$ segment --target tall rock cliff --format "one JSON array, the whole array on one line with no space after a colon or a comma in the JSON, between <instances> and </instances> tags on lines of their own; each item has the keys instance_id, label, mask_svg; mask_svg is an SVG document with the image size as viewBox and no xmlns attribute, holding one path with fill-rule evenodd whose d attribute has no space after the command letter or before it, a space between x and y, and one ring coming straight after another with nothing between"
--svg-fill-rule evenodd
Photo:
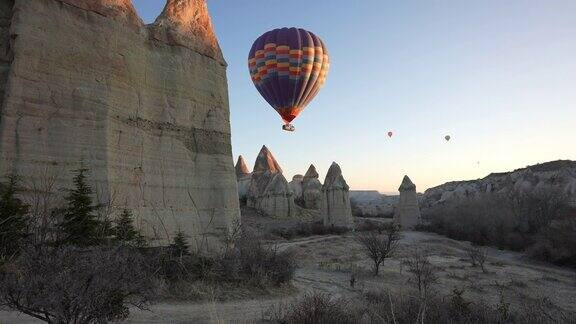
<instances>
[{"instance_id":1,"label":"tall rock cliff","mask_svg":"<svg viewBox=\"0 0 576 324\"><path fill-rule=\"evenodd\" d=\"M415 185L408 176L405 176L398 190L400 193L399 202L396 208L394 219L396 223L400 225L403 230L412 230L417 225L421 223L421 217Z\"/></svg>"},{"instance_id":2,"label":"tall rock cliff","mask_svg":"<svg viewBox=\"0 0 576 324\"><path fill-rule=\"evenodd\" d=\"M247 196L247 205L256 209L269 216L276 217L294 217L296 209L293 194L285 177L283 176L281 167L266 146L263 146L259 154L255 163Z\"/></svg>"},{"instance_id":3,"label":"tall rock cliff","mask_svg":"<svg viewBox=\"0 0 576 324\"><path fill-rule=\"evenodd\" d=\"M349 195L349 188L342 174L340 166L334 162L329 169L322 188L322 214L324 218L324 225L349 228L353 228L354 223L351 210Z\"/></svg>"},{"instance_id":4,"label":"tall rock cliff","mask_svg":"<svg viewBox=\"0 0 576 324\"><path fill-rule=\"evenodd\" d=\"M16 173L24 177L25 183L39 182L49 168L56 179L56 188L70 185L71 171L82 163L91 170L91 177L101 196L118 208L128 207L141 217L139 224L149 236L163 241L182 229L198 247L213 246L239 218L237 187L231 151L226 66L213 31L205 0L170 0L154 24L144 25L129 0L0 0L0 92L1 96L0 127L0 174Z\"/></svg>"}]
</instances>

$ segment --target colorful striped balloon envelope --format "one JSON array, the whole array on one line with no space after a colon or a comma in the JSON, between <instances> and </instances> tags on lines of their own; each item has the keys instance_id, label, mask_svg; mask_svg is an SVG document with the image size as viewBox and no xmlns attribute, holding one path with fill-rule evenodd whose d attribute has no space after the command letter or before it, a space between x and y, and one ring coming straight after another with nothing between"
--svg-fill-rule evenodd
<instances>
[{"instance_id":1,"label":"colorful striped balloon envelope","mask_svg":"<svg viewBox=\"0 0 576 324\"><path fill-rule=\"evenodd\" d=\"M282 28L270 31L259 37L254 43L249 55L249 68L252 80L259 92L272 107L276 110L287 125L295 119L315 97L325 83L330 64L328 52L324 43L318 36L303 29L295 28Z\"/></svg>"}]
</instances>

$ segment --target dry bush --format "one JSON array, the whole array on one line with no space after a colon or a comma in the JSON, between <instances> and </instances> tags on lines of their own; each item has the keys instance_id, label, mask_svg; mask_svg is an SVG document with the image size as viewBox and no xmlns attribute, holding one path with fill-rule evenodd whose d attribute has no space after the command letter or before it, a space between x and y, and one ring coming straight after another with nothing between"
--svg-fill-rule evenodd
<instances>
[{"instance_id":1,"label":"dry bush","mask_svg":"<svg viewBox=\"0 0 576 324\"><path fill-rule=\"evenodd\" d=\"M472 246L472 247L466 250L467 254L473 267L480 266L483 272L487 272L485 265L488 256L487 254L487 250L484 248L476 246Z\"/></svg>"},{"instance_id":2,"label":"dry bush","mask_svg":"<svg viewBox=\"0 0 576 324\"><path fill-rule=\"evenodd\" d=\"M327 294L316 292L305 295L300 299L290 304L280 304L270 307L263 315L263 320L277 323L298 324L351 324L360 322L359 312L353 309L350 302L340 298L335 298Z\"/></svg>"},{"instance_id":3,"label":"dry bush","mask_svg":"<svg viewBox=\"0 0 576 324\"><path fill-rule=\"evenodd\" d=\"M255 286L280 285L290 282L293 278L296 268L295 258L292 252L286 251L279 251L277 247L264 244L261 240L251 237L242 237L234 246L228 250L216 260L215 271L212 275L215 275L217 280L224 280L240 282L249 282Z\"/></svg>"},{"instance_id":4,"label":"dry bush","mask_svg":"<svg viewBox=\"0 0 576 324\"><path fill-rule=\"evenodd\" d=\"M234 286L240 289L246 288L264 290L271 288L277 288L289 283L293 279L296 268L296 263L293 253L280 251L274 246L268 246L258 239L244 234L221 254L208 256L193 252L175 254L169 249L154 248L147 251L148 259L158 275L166 284L166 293L163 297L171 299L184 297L188 299L199 299L208 294L205 290L211 290L219 296L211 296L217 299L223 299L223 294L234 295L230 291ZM189 293L190 287L197 292Z\"/></svg>"},{"instance_id":5,"label":"dry bush","mask_svg":"<svg viewBox=\"0 0 576 324\"><path fill-rule=\"evenodd\" d=\"M380 268L386 259L391 257L396 252L401 238L400 227L395 224L390 224L383 229L383 235L375 232L362 233L357 236L356 239L361 245L365 255L373 261L373 272L375 276L377 276Z\"/></svg>"},{"instance_id":6,"label":"dry bush","mask_svg":"<svg viewBox=\"0 0 576 324\"><path fill-rule=\"evenodd\" d=\"M331 235L341 235L349 232L350 230L346 228L342 227L332 226L326 226L321 222L307 223L300 223L294 227L290 228L280 229L275 229L271 231L271 233L278 236L288 240L300 237L318 236Z\"/></svg>"},{"instance_id":7,"label":"dry bush","mask_svg":"<svg viewBox=\"0 0 576 324\"><path fill-rule=\"evenodd\" d=\"M533 301L528 301L518 309L512 309L504 299L495 304L489 304L479 301L468 300L465 295L465 291L456 289L449 295L443 297L437 293L430 294L426 307L426 312L422 312L422 300L417 292L406 291L399 293L395 293L384 290L375 290L364 293L361 299L354 302L349 302L330 308L333 313L339 315L330 319L341 317L348 320L344 323L373 323L396 324L431 323L472 324L500 324L504 323L517 324L537 324L576 323L576 314L564 312L545 298L539 298ZM276 322L291 323L301 323L297 321L290 322L287 314L301 314L302 303L276 308L276 314L283 315L275 318ZM308 302L306 309L314 309L315 302ZM321 299L334 302L334 299L324 294Z\"/></svg>"},{"instance_id":8,"label":"dry bush","mask_svg":"<svg viewBox=\"0 0 576 324\"><path fill-rule=\"evenodd\" d=\"M120 247L81 249L73 247L30 247L23 251L18 259L3 268L0 272L0 304L49 323L103 323L109 321L126 319L129 314L129 306L144 308L152 292L153 283L152 276L147 270L142 257L136 250Z\"/></svg>"}]
</instances>

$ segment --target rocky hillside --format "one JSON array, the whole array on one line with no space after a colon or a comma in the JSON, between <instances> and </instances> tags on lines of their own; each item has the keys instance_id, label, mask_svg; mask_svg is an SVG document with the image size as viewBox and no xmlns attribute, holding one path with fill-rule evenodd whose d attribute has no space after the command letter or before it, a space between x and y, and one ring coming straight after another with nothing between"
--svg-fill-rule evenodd
<instances>
[{"instance_id":1,"label":"rocky hillside","mask_svg":"<svg viewBox=\"0 0 576 324\"><path fill-rule=\"evenodd\" d=\"M394 209L398 202L400 196L391 196L382 194L374 190L352 190L350 193L350 198L353 209L354 216L375 217L392 217L394 213Z\"/></svg>"},{"instance_id":2,"label":"rocky hillside","mask_svg":"<svg viewBox=\"0 0 576 324\"><path fill-rule=\"evenodd\" d=\"M449 182L445 184L426 190L421 201L421 208L427 208L447 201L469 197L473 197L485 193L526 192L528 193L542 191L556 190L560 193L567 195L570 202L576 206L576 161L563 160L559 160L526 167L509 172L497 173L493 173L482 179L466 181Z\"/></svg>"}]
</instances>

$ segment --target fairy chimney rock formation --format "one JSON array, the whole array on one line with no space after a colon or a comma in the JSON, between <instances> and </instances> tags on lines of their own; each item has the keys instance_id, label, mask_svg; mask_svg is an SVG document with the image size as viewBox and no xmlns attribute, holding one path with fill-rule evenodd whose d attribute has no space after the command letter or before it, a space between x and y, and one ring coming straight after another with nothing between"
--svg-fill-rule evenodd
<instances>
[{"instance_id":1,"label":"fairy chimney rock formation","mask_svg":"<svg viewBox=\"0 0 576 324\"><path fill-rule=\"evenodd\" d=\"M294 176L292 180L289 184L290 189L294 195L294 199L300 199L302 196L302 188L304 177L303 175L299 174Z\"/></svg>"},{"instance_id":2,"label":"fairy chimney rock formation","mask_svg":"<svg viewBox=\"0 0 576 324\"><path fill-rule=\"evenodd\" d=\"M351 211L349 196L349 188L342 174L340 166L334 162L329 169L322 187L322 214L324 218L324 225L338 227L353 228L354 223Z\"/></svg>"},{"instance_id":3,"label":"fairy chimney rock formation","mask_svg":"<svg viewBox=\"0 0 576 324\"><path fill-rule=\"evenodd\" d=\"M395 222L400 225L403 230L411 230L421 222L421 217L415 185L408 176L405 176L399 188L400 196L398 205L397 205L394 217Z\"/></svg>"},{"instance_id":4,"label":"fairy chimney rock formation","mask_svg":"<svg viewBox=\"0 0 576 324\"><path fill-rule=\"evenodd\" d=\"M82 164L90 170L90 178L101 199L111 201L116 209L129 208L139 217L137 224L147 236L164 242L181 229L193 244L202 241L202 247L216 246L239 219L237 187L231 149L226 65L212 27L205 0L170 0L154 24L144 25L129 0L2 0L0 6L0 110L0 175L15 173L23 177L23 183L40 183L49 174L55 181L54 190L71 186L72 173Z\"/></svg>"},{"instance_id":5,"label":"fairy chimney rock formation","mask_svg":"<svg viewBox=\"0 0 576 324\"><path fill-rule=\"evenodd\" d=\"M302 184L302 199L304 208L311 209L318 209L322 208L322 185L319 179L319 175L314 165L310 165L310 166L303 179Z\"/></svg>"},{"instance_id":6,"label":"fairy chimney rock formation","mask_svg":"<svg viewBox=\"0 0 576 324\"><path fill-rule=\"evenodd\" d=\"M263 146L256 160L251 179L250 185L247 196L247 205L258 210L264 214L274 217L293 217L295 214L295 207L293 194L287 181L282 173L282 169L267 147Z\"/></svg>"},{"instance_id":7,"label":"fairy chimney rock formation","mask_svg":"<svg viewBox=\"0 0 576 324\"><path fill-rule=\"evenodd\" d=\"M250 176L250 172L244 159L242 155L240 155L235 166L236 175L238 179L244 178Z\"/></svg>"},{"instance_id":8,"label":"fairy chimney rock formation","mask_svg":"<svg viewBox=\"0 0 576 324\"><path fill-rule=\"evenodd\" d=\"M251 174L249 171L245 161L241 154L238 158L235 168L236 172L236 176L238 183L238 192L239 198L242 203L246 201L247 195L251 180Z\"/></svg>"},{"instance_id":9,"label":"fairy chimney rock formation","mask_svg":"<svg viewBox=\"0 0 576 324\"><path fill-rule=\"evenodd\" d=\"M264 145L258 155L255 164L253 171L256 172L262 172L281 173L283 172L280 166L268 148Z\"/></svg>"}]
</instances>

